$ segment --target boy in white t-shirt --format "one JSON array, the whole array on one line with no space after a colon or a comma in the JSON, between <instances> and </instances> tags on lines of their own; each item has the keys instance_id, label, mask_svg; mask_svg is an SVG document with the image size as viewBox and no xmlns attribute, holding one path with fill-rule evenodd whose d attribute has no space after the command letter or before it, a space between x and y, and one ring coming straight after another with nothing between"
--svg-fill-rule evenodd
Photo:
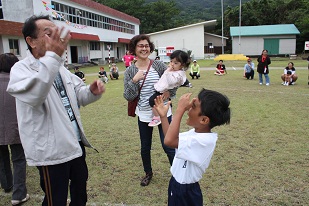
<instances>
[{"instance_id":1,"label":"boy in white t-shirt","mask_svg":"<svg viewBox=\"0 0 309 206\"><path fill-rule=\"evenodd\" d=\"M209 164L214 151L217 139L217 133L212 133L211 130L213 127L225 124L229 124L230 120L230 110L229 106L230 102L227 97L215 91L202 89L196 98L194 98L190 101L191 92L181 96L179 100L178 105L170 125L166 116L170 102L165 105L161 96L157 97L155 100L155 108L160 115L163 129L165 136L164 144L169 147L176 148L176 153L170 170L172 174L168 190L168 206L203 206L203 199L201 190L198 182L202 177L206 170ZM181 120L186 110L188 117L186 124L194 128L186 132L179 133Z\"/></svg>"}]
</instances>

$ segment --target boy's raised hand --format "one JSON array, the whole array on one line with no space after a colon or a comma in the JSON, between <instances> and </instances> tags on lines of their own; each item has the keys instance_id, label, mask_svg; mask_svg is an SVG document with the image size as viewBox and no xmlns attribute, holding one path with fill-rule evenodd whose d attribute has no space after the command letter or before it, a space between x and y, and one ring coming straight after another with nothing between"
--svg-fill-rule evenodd
<instances>
[{"instance_id":1,"label":"boy's raised hand","mask_svg":"<svg viewBox=\"0 0 309 206\"><path fill-rule=\"evenodd\" d=\"M190 96L191 98L192 93L185 93L187 94L183 94L180 98L178 102L177 110L180 112L184 112L190 109L192 105L192 101L190 101Z\"/></svg>"},{"instance_id":2,"label":"boy's raised hand","mask_svg":"<svg viewBox=\"0 0 309 206\"><path fill-rule=\"evenodd\" d=\"M154 101L155 103L154 107L157 111L160 117L164 117L166 116L171 102L169 100L168 102L165 106L164 103L162 96L161 94L159 97L158 95Z\"/></svg>"}]
</instances>

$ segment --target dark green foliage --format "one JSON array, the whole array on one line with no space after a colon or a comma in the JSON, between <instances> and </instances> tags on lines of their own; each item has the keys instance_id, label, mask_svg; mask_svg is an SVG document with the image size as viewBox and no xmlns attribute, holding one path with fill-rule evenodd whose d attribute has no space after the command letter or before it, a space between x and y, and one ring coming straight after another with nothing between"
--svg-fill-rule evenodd
<instances>
[{"instance_id":1,"label":"dark green foliage","mask_svg":"<svg viewBox=\"0 0 309 206\"><path fill-rule=\"evenodd\" d=\"M140 33L150 33L164 30L199 22L216 19L218 23L215 31L210 31L221 36L221 0L135 0L95 0L98 2L115 9L138 18L141 22L140 29ZM295 24L301 33L297 38L297 53L303 52L304 46L304 41L309 40L309 4L308 0L242 0L242 7L241 26L247 26L281 24ZM224 36L229 36L229 30L230 26L239 26L239 5L240 1L236 0L223 0L224 4Z\"/></svg>"}]
</instances>

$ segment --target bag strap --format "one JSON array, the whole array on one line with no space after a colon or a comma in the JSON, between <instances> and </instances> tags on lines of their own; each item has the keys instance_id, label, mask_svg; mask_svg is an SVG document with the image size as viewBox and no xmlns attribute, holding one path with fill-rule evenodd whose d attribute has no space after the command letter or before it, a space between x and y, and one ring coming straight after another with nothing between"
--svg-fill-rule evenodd
<instances>
[{"instance_id":1,"label":"bag strap","mask_svg":"<svg viewBox=\"0 0 309 206\"><path fill-rule=\"evenodd\" d=\"M150 62L148 66L147 70L142 83L139 90L138 95L139 97L142 88L144 84L146 77L152 64L154 60L150 60Z\"/></svg>"}]
</instances>

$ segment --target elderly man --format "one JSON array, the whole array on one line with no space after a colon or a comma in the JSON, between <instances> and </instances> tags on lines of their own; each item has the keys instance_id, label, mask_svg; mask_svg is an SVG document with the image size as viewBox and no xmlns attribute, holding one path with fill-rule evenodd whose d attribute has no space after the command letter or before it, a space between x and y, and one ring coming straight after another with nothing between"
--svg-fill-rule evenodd
<instances>
[{"instance_id":1,"label":"elderly man","mask_svg":"<svg viewBox=\"0 0 309 206\"><path fill-rule=\"evenodd\" d=\"M68 187L70 180L70 193L71 201L70 205L86 205L87 200L86 185L88 177L88 171L85 159L85 150L84 146L91 147L85 136L78 107L80 105L84 106L99 99L105 90L104 85L100 80L97 80L87 87L81 79L67 70L64 66L64 61L61 57L63 54L71 37L69 33L65 33L63 28L59 29L47 16L33 16L26 20L22 31L29 50L27 57L14 65L12 69L7 91L16 98L16 105L20 136L22 144L24 148L26 159L29 166L37 166L40 176L40 185L45 194L42 205L55 206L63 206L67 205Z\"/></svg>"}]
</instances>

